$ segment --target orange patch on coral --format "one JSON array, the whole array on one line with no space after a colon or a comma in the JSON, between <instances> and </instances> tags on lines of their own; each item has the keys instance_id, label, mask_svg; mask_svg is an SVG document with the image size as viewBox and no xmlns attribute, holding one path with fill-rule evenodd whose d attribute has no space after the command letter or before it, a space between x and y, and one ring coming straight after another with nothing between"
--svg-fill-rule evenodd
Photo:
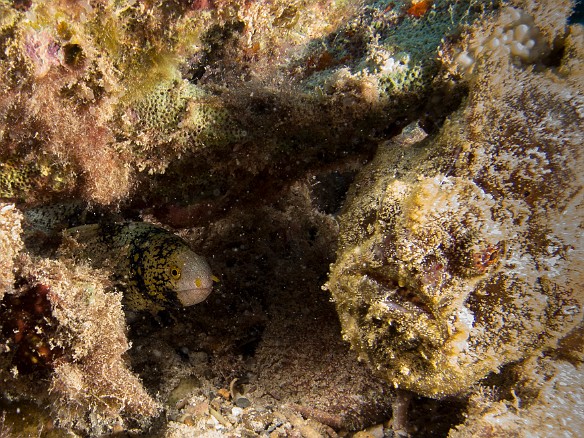
<instances>
[{"instance_id":1,"label":"orange patch on coral","mask_svg":"<svg viewBox=\"0 0 584 438\"><path fill-rule=\"evenodd\" d=\"M431 7L433 2L432 0L422 0L418 2L413 4L412 5L406 12L407 14L412 16L418 18L422 17Z\"/></svg>"},{"instance_id":2,"label":"orange patch on coral","mask_svg":"<svg viewBox=\"0 0 584 438\"><path fill-rule=\"evenodd\" d=\"M390 2L386 7L383 12L386 13L392 10L395 6L396 5L392 2Z\"/></svg>"}]
</instances>

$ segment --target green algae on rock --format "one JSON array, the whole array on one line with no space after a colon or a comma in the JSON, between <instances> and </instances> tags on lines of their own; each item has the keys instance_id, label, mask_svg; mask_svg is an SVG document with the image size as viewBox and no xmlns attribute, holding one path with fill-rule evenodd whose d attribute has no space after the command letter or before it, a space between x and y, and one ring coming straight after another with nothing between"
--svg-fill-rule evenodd
<instances>
[{"instance_id":1,"label":"green algae on rock","mask_svg":"<svg viewBox=\"0 0 584 438\"><path fill-rule=\"evenodd\" d=\"M380 145L376 158L358 176L341 219L340 246L336 263L332 266L328 286L336 303L345 336L359 354L396 387L435 397L467 392L477 381L506 364L548 349L559 348L561 339L582 323L583 306L581 253L583 216L582 195L582 104L583 82L581 56L584 44L581 27L573 26L559 67L538 71L515 66L505 51L484 59L475 71L467 103L446 122L439 135L419 141L414 130L389 143Z\"/></svg>"}]
</instances>

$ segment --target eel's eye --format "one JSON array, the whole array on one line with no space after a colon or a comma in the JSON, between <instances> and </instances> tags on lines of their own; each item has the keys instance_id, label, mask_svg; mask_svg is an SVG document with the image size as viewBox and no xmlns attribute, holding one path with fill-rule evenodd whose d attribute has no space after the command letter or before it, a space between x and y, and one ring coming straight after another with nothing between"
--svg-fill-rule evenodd
<instances>
[{"instance_id":1,"label":"eel's eye","mask_svg":"<svg viewBox=\"0 0 584 438\"><path fill-rule=\"evenodd\" d=\"M175 265L171 265L169 268L169 272L172 279L176 280L180 279L181 275L181 272L179 267Z\"/></svg>"}]
</instances>

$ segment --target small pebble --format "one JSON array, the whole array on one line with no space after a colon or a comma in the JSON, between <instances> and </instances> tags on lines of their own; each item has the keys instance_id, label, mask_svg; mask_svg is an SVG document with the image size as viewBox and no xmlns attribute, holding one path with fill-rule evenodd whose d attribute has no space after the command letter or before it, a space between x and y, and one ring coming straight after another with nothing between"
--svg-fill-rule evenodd
<instances>
[{"instance_id":1,"label":"small pebble","mask_svg":"<svg viewBox=\"0 0 584 438\"><path fill-rule=\"evenodd\" d=\"M242 408L246 408L250 406L251 404L250 400L245 397L241 396L237 398L236 398L235 402L236 406Z\"/></svg>"},{"instance_id":2,"label":"small pebble","mask_svg":"<svg viewBox=\"0 0 584 438\"><path fill-rule=\"evenodd\" d=\"M233 407L231 411L231 415L236 419L238 419L243 413L243 409L239 407Z\"/></svg>"},{"instance_id":3,"label":"small pebble","mask_svg":"<svg viewBox=\"0 0 584 438\"><path fill-rule=\"evenodd\" d=\"M365 432L369 434L371 437L376 438L383 438L384 436L384 429L383 424L378 424L365 429Z\"/></svg>"},{"instance_id":4,"label":"small pebble","mask_svg":"<svg viewBox=\"0 0 584 438\"><path fill-rule=\"evenodd\" d=\"M185 415L181 417L181 422L186 425L189 426L194 426L196 423L194 418L190 415Z\"/></svg>"},{"instance_id":5,"label":"small pebble","mask_svg":"<svg viewBox=\"0 0 584 438\"><path fill-rule=\"evenodd\" d=\"M229 390L225 389L226 388L222 388L217 391L218 395L219 395L223 398L227 400L229 400L230 396L230 394Z\"/></svg>"},{"instance_id":6,"label":"small pebble","mask_svg":"<svg viewBox=\"0 0 584 438\"><path fill-rule=\"evenodd\" d=\"M191 414L195 417L201 417L208 413L209 411L209 403L206 401L202 401L204 402L200 402L195 405L190 405L185 409L185 413Z\"/></svg>"}]
</instances>

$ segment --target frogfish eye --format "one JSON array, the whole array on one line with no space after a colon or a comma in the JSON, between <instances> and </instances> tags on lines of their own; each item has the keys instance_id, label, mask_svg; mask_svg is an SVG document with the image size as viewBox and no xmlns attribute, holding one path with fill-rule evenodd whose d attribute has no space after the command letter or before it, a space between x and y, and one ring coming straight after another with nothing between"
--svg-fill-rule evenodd
<instances>
[{"instance_id":1,"label":"frogfish eye","mask_svg":"<svg viewBox=\"0 0 584 438\"><path fill-rule=\"evenodd\" d=\"M173 265L169 267L169 272L172 279L176 280L180 279L181 275L180 267Z\"/></svg>"}]
</instances>

